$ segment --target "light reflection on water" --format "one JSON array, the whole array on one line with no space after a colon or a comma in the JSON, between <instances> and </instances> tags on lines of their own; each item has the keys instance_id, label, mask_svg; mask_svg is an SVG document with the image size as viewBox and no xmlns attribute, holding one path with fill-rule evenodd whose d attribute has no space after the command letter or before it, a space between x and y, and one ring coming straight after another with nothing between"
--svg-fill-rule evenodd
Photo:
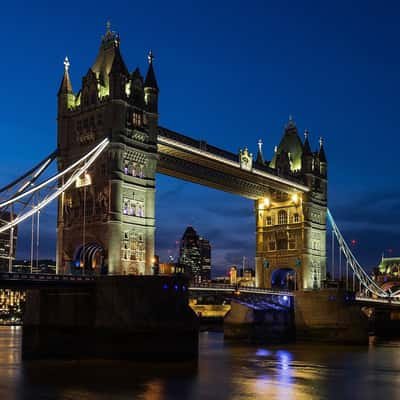
<instances>
[{"instance_id":1,"label":"light reflection on water","mask_svg":"<svg viewBox=\"0 0 400 400\"><path fill-rule=\"evenodd\" d=\"M222 334L205 332L200 334L200 355L198 365L136 365L124 362L38 362L22 363L20 357L21 328L0 327L0 400L46 399L113 400L138 399L145 400L188 399L217 400L224 399L251 400L259 398L271 400L278 399L290 400L327 399L400 399L400 341L374 347L353 347L311 344L294 344L282 346L252 346L224 343Z\"/></svg>"}]
</instances>

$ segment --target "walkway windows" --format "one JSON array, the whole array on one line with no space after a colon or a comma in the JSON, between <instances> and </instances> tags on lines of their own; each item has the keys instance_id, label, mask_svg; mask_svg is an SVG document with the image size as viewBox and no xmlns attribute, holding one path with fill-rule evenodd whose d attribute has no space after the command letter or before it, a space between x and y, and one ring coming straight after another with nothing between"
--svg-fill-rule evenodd
<instances>
[{"instance_id":1,"label":"walkway windows","mask_svg":"<svg viewBox=\"0 0 400 400\"><path fill-rule=\"evenodd\" d=\"M288 223L288 219L287 212L283 210L280 210L278 213L278 224L281 225L286 224Z\"/></svg>"},{"instance_id":2,"label":"walkway windows","mask_svg":"<svg viewBox=\"0 0 400 400\"><path fill-rule=\"evenodd\" d=\"M145 217L145 209L144 202L139 200L135 200L127 198L126 197L123 201L123 210L122 210L124 215L134 216L141 217Z\"/></svg>"},{"instance_id":3,"label":"walkway windows","mask_svg":"<svg viewBox=\"0 0 400 400\"><path fill-rule=\"evenodd\" d=\"M125 175L129 175L135 177L144 178L145 174L144 173L145 165L141 164L130 162L126 160L124 163L124 167L123 170Z\"/></svg>"},{"instance_id":4,"label":"walkway windows","mask_svg":"<svg viewBox=\"0 0 400 400\"><path fill-rule=\"evenodd\" d=\"M121 260L127 262L129 270L127 268L127 272L135 274L139 273L139 271L143 271L145 259L145 247L144 236L140 233L139 233L134 230L129 231L125 231L123 237L121 241Z\"/></svg>"}]
</instances>

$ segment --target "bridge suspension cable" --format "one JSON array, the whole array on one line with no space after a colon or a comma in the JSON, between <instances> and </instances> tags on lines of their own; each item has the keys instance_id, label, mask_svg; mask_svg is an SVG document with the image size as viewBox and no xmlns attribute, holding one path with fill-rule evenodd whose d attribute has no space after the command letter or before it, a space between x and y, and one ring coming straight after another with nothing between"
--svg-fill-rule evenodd
<instances>
[{"instance_id":1,"label":"bridge suspension cable","mask_svg":"<svg viewBox=\"0 0 400 400\"><path fill-rule=\"evenodd\" d=\"M6 200L0 202L0 214L5 212L9 207L10 219L0 226L0 233L7 231L35 214L39 214L41 209L47 205L72 185L94 162L109 144L109 139L105 138L85 155L62 171L54 175L35 186L34 183L55 158L55 153L46 159L35 168L29 171L20 178L4 188L3 192L15 186L33 173L33 176L26 181ZM22 206L19 212L14 211L16 205ZM35 205L34 198L39 199L39 194L41 199ZM43 196L41 190L46 192ZM37 222L39 226L39 215Z\"/></svg>"},{"instance_id":2,"label":"bridge suspension cable","mask_svg":"<svg viewBox=\"0 0 400 400\"><path fill-rule=\"evenodd\" d=\"M355 277L358 279L360 286L364 287L367 291L378 297L386 297L384 298L393 297L398 293L387 292L379 286L363 268L359 263L344 239L329 209L327 211L328 219L332 227L332 244L334 236L338 242L340 255L342 252L346 261L346 285L348 285L348 267L349 265L353 273L353 291L355 291L356 286L355 281ZM341 254L340 257L340 269L341 267ZM332 271L334 268L334 263L332 266Z\"/></svg>"}]
</instances>

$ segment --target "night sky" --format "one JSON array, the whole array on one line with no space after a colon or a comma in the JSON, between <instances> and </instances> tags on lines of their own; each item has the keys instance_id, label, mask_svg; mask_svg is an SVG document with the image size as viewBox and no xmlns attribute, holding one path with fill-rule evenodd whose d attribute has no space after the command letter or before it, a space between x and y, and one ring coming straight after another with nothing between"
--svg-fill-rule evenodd
<instances>
[{"instance_id":1,"label":"night sky","mask_svg":"<svg viewBox=\"0 0 400 400\"><path fill-rule=\"evenodd\" d=\"M75 93L79 89L82 77L95 60L107 19L121 36L121 51L130 71L138 65L145 74L147 52L151 48L155 55L155 68L160 90L160 125L234 152L247 145L255 154L259 137L264 140L264 156L270 160L275 145L279 143L286 121L291 113L301 133L307 127L315 149L320 135L324 137L329 169L329 206L346 238L357 240L355 252L364 266L370 267L377 264L383 251L392 248L391 256L400 255L400 195L398 171L400 140L399 124L400 60L400 5L389 1L328 2L284 1L157 1L145 2L125 1L7 2L2 6L0 30L1 42L0 83L2 95L0 126L2 145L0 169L0 184L5 183L18 176L56 147L56 97L63 71L63 59L67 54L71 63L70 71ZM175 244L189 223L213 245L212 267L222 274L231 263L239 263L244 255L254 264L254 219L250 200L164 176L157 175L157 251L162 260L175 253ZM43 213L40 252L41 257L55 257L55 208L51 207ZM24 257L29 254L29 224L21 228L17 256Z\"/></svg>"}]
</instances>

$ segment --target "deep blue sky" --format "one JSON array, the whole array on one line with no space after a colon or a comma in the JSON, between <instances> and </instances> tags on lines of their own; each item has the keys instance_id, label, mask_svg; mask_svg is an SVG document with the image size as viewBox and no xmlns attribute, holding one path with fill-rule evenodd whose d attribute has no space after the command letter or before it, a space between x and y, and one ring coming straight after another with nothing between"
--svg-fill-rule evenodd
<instances>
[{"instance_id":1,"label":"deep blue sky","mask_svg":"<svg viewBox=\"0 0 400 400\"><path fill-rule=\"evenodd\" d=\"M56 147L56 96L63 70L63 58L68 55L71 62L70 71L75 91L79 89L81 79L95 59L107 19L111 19L113 30L120 32L122 53L130 71L139 65L145 71L147 51L152 48L156 56L155 67L160 90L160 123L174 130L235 152L247 144L255 153L257 140L262 136L266 158L271 158L274 145L278 144L288 115L292 114L300 130L309 129L315 147L320 135L324 136L329 166L329 193L330 207L346 237L358 239L356 252L365 266L376 265L383 249L393 248L393 254L400 254L400 213L398 165L400 142L399 134L400 8L396 2L359 1L355 2L261 1L163 1L141 2L124 1L8 2L2 5L0 74L2 97L0 127L3 149L0 166L0 182L5 183L39 160ZM174 241L180 238L187 224L192 224L198 232L211 240L213 247L213 264L222 271L232 262L239 262L244 255L254 260L254 226L251 201L163 176L157 176L157 247L162 259L174 251ZM54 208L44 213L45 226L42 232L41 256L53 256L55 239ZM19 257L29 253L25 238L30 235L27 228L20 231Z\"/></svg>"}]
</instances>

